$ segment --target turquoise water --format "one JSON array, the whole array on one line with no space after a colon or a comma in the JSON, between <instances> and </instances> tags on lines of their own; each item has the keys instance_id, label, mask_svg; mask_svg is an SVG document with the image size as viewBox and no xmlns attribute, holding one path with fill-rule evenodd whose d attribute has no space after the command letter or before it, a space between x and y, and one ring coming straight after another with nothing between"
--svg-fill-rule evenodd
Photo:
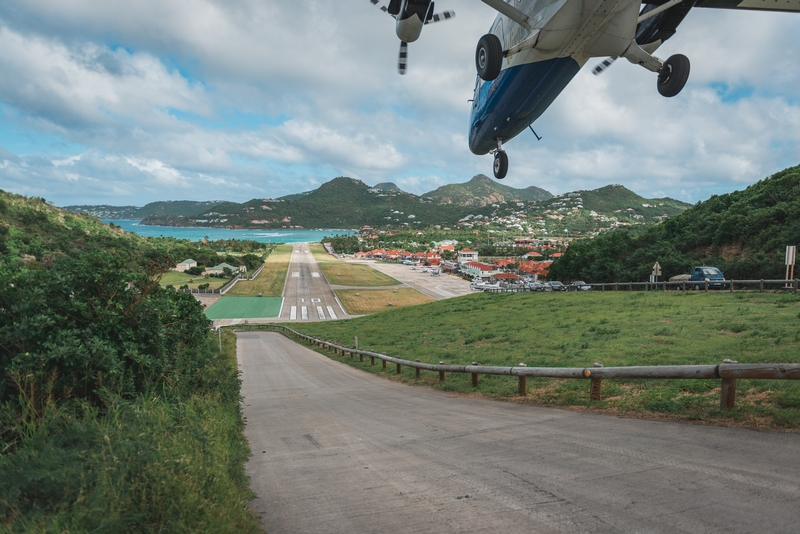
<instances>
[{"instance_id":1,"label":"turquoise water","mask_svg":"<svg viewBox=\"0 0 800 534\"><path fill-rule=\"evenodd\" d=\"M103 220L107 223L112 222L128 232L133 232L142 237L171 237L193 241L203 241L207 236L210 241L230 239L249 240L271 243L319 242L324 236L343 235L353 235L353 230L330 229L326 230L260 230L256 229L242 230L215 228L196 228L153 226L140 226L138 220Z\"/></svg>"}]
</instances>

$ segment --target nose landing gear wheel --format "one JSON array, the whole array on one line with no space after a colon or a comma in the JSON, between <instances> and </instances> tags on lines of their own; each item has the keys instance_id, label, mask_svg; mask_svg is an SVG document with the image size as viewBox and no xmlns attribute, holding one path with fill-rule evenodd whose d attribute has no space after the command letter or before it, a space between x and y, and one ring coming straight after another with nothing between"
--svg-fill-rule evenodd
<instances>
[{"instance_id":1,"label":"nose landing gear wheel","mask_svg":"<svg viewBox=\"0 0 800 534\"><path fill-rule=\"evenodd\" d=\"M506 177L508 169L508 157L505 151L496 151L494 157L494 163L493 167L494 175L496 179L502 179Z\"/></svg>"},{"instance_id":2,"label":"nose landing gear wheel","mask_svg":"<svg viewBox=\"0 0 800 534\"><path fill-rule=\"evenodd\" d=\"M688 79L690 71L690 64L689 59L685 56L680 54L676 54L667 59L658 73L657 89L660 94L665 97L673 97L680 93Z\"/></svg>"}]
</instances>

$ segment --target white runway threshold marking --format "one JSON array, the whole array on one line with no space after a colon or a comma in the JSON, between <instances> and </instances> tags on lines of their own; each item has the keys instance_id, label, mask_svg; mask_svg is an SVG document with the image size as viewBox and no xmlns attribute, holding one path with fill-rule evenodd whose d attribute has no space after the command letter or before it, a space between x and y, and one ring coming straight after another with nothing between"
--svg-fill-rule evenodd
<instances>
[{"instance_id":1,"label":"white runway threshold marking","mask_svg":"<svg viewBox=\"0 0 800 534\"><path fill-rule=\"evenodd\" d=\"M290 313L290 320L296 320L297 318L297 306L291 306Z\"/></svg>"},{"instance_id":2,"label":"white runway threshold marking","mask_svg":"<svg viewBox=\"0 0 800 534\"><path fill-rule=\"evenodd\" d=\"M306 306L302 306L301 309L301 319L304 320L308 320L308 310Z\"/></svg>"},{"instance_id":3,"label":"white runway threshold marking","mask_svg":"<svg viewBox=\"0 0 800 534\"><path fill-rule=\"evenodd\" d=\"M331 306L327 306L327 310L329 315L331 319L335 320L338 319L333 308Z\"/></svg>"},{"instance_id":4,"label":"white runway threshold marking","mask_svg":"<svg viewBox=\"0 0 800 534\"><path fill-rule=\"evenodd\" d=\"M319 318L322 320L326 319L323 308L320 306L318 306L316 307Z\"/></svg>"},{"instance_id":5,"label":"white runway threshold marking","mask_svg":"<svg viewBox=\"0 0 800 534\"><path fill-rule=\"evenodd\" d=\"M312 278L320 278L320 274L317 272L313 272L312 274Z\"/></svg>"},{"instance_id":6,"label":"white runway threshold marking","mask_svg":"<svg viewBox=\"0 0 800 534\"><path fill-rule=\"evenodd\" d=\"M300 273L298 272L293 272L292 275L293 278L298 278L300 277Z\"/></svg>"}]
</instances>

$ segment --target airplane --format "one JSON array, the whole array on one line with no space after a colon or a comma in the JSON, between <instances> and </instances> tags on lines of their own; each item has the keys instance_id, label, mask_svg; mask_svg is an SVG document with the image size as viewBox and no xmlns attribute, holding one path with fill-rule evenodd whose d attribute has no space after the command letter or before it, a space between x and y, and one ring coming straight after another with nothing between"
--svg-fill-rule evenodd
<instances>
[{"instance_id":1,"label":"airplane","mask_svg":"<svg viewBox=\"0 0 800 534\"><path fill-rule=\"evenodd\" d=\"M401 42L398 63L398 73L404 75L407 69L408 43L418 40L424 25L452 19L456 14L452 11L445 11L441 13L434 13L434 2L430 0L391 0L389 6L385 6L377 0L369 0L372 4L396 18L396 33Z\"/></svg>"},{"instance_id":2,"label":"airplane","mask_svg":"<svg viewBox=\"0 0 800 534\"><path fill-rule=\"evenodd\" d=\"M493 172L496 179L507 177L509 161L503 145L528 128L539 138L532 126L586 63L593 58L607 58L592 70L599 75L620 57L655 73L657 91L667 99L678 95L686 84L690 71L690 60L682 54L676 54L663 61L653 55L662 44L676 33L677 28L692 8L746 9L785 12L800 12L800 0L648 0L644 3L640 0L480 0L499 13L488 33L478 40L475 56L477 74L470 116L469 149L476 155L494 154ZM392 0L388 12L397 14L397 34L401 41L402 74L405 70L403 42L418 38L424 24L422 12L431 17L434 2L427 0ZM417 33L405 34L406 28L414 28ZM378 0L369 0L378 6Z\"/></svg>"}]
</instances>

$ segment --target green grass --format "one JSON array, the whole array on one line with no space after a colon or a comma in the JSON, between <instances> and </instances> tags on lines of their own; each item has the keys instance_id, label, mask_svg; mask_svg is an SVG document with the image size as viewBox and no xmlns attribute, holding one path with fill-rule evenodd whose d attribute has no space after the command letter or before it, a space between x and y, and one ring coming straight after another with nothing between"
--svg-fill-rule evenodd
<instances>
[{"instance_id":1,"label":"green grass","mask_svg":"<svg viewBox=\"0 0 800 534\"><path fill-rule=\"evenodd\" d=\"M266 318L278 317L283 299L280 297L229 297L225 296L220 298L205 311L206 316L210 319L243 319Z\"/></svg>"},{"instance_id":2,"label":"green grass","mask_svg":"<svg viewBox=\"0 0 800 534\"><path fill-rule=\"evenodd\" d=\"M343 262L320 262L319 265L330 284L335 285L361 287L374 287L398 285L402 283L395 279L383 274L367 265L359 264L351 264Z\"/></svg>"},{"instance_id":3,"label":"green grass","mask_svg":"<svg viewBox=\"0 0 800 534\"><path fill-rule=\"evenodd\" d=\"M336 294L349 314L354 315L363 315L376 313L397 307L414 306L428 303L435 300L411 288L400 288L395 290L337 290Z\"/></svg>"},{"instance_id":4,"label":"green grass","mask_svg":"<svg viewBox=\"0 0 800 534\"><path fill-rule=\"evenodd\" d=\"M187 285L191 288L196 288L202 284L208 283L210 289L218 289L228 282L229 278L205 278L201 275L191 275L184 272L170 271L165 273L160 282L161 287L165 287L170 284L175 287L179 287L183 285Z\"/></svg>"},{"instance_id":5,"label":"green grass","mask_svg":"<svg viewBox=\"0 0 800 534\"><path fill-rule=\"evenodd\" d=\"M266 259L264 267L257 277L251 281L240 281L225 295L232 296L257 296L260 294L265 297L278 297L282 295L286 277L290 262L293 248L292 245L279 245L275 249Z\"/></svg>"},{"instance_id":6,"label":"green grass","mask_svg":"<svg viewBox=\"0 0 800 534\"><path fill-rule=\"evenodd\" d=\"M321 243L314 243L309 245L309 248L315 259L319 262L338 262L343 263L343 260L338 259L334 256L330 255Z\"/></svg>"},{"instance_id":7,"label":"green grass","mask_svg":"<svg viewBox=\"0 0 800 534\"><path fill-rule=\"evenodd\" d=\"M485 365L511 366L523 362L529 366L590 367L595 361L608 366L703 364L717 364L728 358L744 363L800 363L800 297L791 294L643 293L479 294L401 309L349 321L291 325L305 333L346 344L358 335L360 347L411 360L460 364L475 361ZM800 384L795 381L739 381L736 408L733 412L719 412L719 380L638 381L605 381L602 402L589 402L587 380L530 380L527 402L551 405L574 406L667 418L722 421L754 427L798 428L800 417ZM515 397L517 380L505 377L482 377L478 392L490 396ZM453 375L441 386L431 377L422 382L444 389L465 392L473 391L466 375ZM413 370L402 376L413 381Z\"/></svg>"}]
</instances>

